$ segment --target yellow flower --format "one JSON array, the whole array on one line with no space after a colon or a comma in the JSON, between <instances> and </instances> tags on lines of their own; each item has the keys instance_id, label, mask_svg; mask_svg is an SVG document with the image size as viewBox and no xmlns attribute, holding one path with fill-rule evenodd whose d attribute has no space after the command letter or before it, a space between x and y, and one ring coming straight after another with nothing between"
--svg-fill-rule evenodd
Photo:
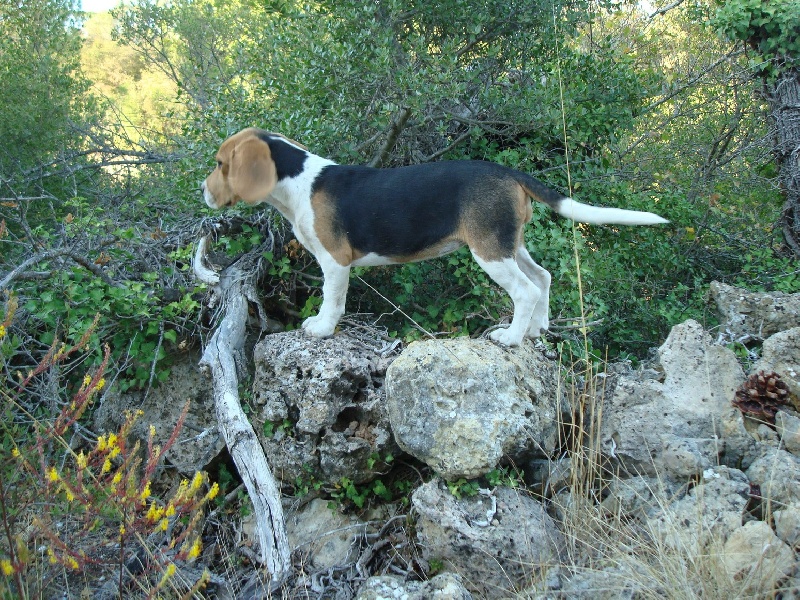
<instances>
[{"instance_id":1,"label":"yellow flower","mask_svg":"<svg viewBox=\"0 0 800 600\"><path fill-rule=\"evenodd\" d=\"M88 458L81 449L76 458L77 465L80 470L85 469L88 465Z\"/></svg>"},{"instance_id":2,"label":"yellow flower","mask_svg":"<svg viewBox=\"0 0 800 600\"><path fill-rule=\"evenodd\" d=\"M164 513L164 509L154 503L151 503L148 510L146 514L146 519L152 523L158 521L163 517Z\"/></svg>"},{"instance_id":3,"label":"yellow flower","mask_svg":"<svg viewBox=\"0 0 800 600\"><path fill-rule=\"evenodd\" d=\"M1 339L6 336L6 328L4 325L0 325L0 339Z\"/></svg>"},{"instance_id":4,"label":"yellow flower","mask_svg":"<svg viewBox=\"0 0 800 600\"><path fill-rule=\"evenodd\" d=\"M156 429L154 425L152 424L150 424L149 429L149 434L150 438L155 438L156 434Z\"/></svg>"},{"instance_id":5,"label":"yellow flower","mask_svg":"<svg viewBox=\"0 0 800 600\"><path fill-rule=\"evenodd\" d=\"M104 378L100 378L102 379L99 379L96 385L95 389L99 391L103 389L106 383Z\"/></svg>"},{"instance_id":6,"label":"yellow flower","mask_svg":"<svg viewBox=\"0 0 800 600\"><path fill-rule=\"evenodd\" d=\"M48 479L52 482L58 482L60 478L60 477L55 467L52 467L48 473Z\"/></svg>"},{"instance_id":7,"label":"yellow flower","mask_svg":"<svg viewBox=\"0 0 800 600\"><path fill-rule=\"evenodd\" d=\"M194 476L189 490L190 494L194 494L199 489L203 482L204 478L201 472L197 471Z\"/></svg>"},{"instance_id":8,"label":"yellow flower","mask_svg":"<svg viewBox=\"0 0 800 600\"><path fill-rule=\"evenodd\" d=\"M120 483L122 479L122 473L118 471L114 476L112 479L112 483L116 485Z\"/></svg>"},{"instance_id":9,"label":"yellow flower","mask_svg":"<svg viewBox=\"0 0 800 600\"><path fill-rule=\"evenodd\" d=\"M111 448L117 447L118 443L118 436L114 433L110 433L108 437L108 447Z\"/></svg>"},{"instance_id":10,"label":"yellow flower","mask_svg":"<svg viewBox=\"0 0 800 600\"><path fill-rule=\"evenodd\" d=\"M176 571L176 567L174 563L170 563L166 568L162 577L158 585L159 588L164 585L167 580L174 575Z\"/></svg>"},{"instance_id":11,"label":"yellow flower","mask_svg":"<svg viewBox=\"0 0 800 600\"><path fill-rule=\"evenodd\" d=\"M202 544L199 537L194 540L191 548L188 553L187 558L190 561L195 559L199 556L202 549Z\"/></svg>"},{"instance_id":12,"label":"yellow flower","mask_svg":"<svg viewBox=\"0 0 800 600\"><path fill-rule=\"evenodd\" d=\"M108 459L107 457L102 466L101 473L108 473L111 469L111 462L109 458Z\"/></svg>"},{"instance_id":13,"label":"yellow flower","mask_svg":"<svg viewBox=\"0 0 800 600\"><path fill-rule=\"evenodd\" d=\"M124 524L120 524L119 529L120 536L124 536L126 532L126 529Z\"/></svg>"},{"instance_id":14,"label":"yellow flower","mask_svg":"<svg viewBox=\"0 0 800 600\"><path fill-rule=\"evenodd\" d=\"M12 455L14 458L18 458L20 457L20 453L18 449L16 447L12 449Z\"/></svg>"},{"instance_id":15,"label":"yellow flower","mask_svg":"<svg viewBox=\"0 0 800 600\"><path fill-rule=\"evenodd\" d=\"M160 522L158 528L156 529L159 529L164 532L168 530L169 521L167 518L163 518Z\"/></svg>"},{"instance_id":16,"label":"yellow flower","mask_svg":"<svg viewBox=\"0 0 800 600\"><path fill-rule=\"evenodd\" d=\"M91 381L91 377L87 374L85 376L83 380L83 387L87 387L90 383Z\"/></svg>"},{"instance_id":17,"label":"yellow flower","mask_svg":"<svg viewBox=\"0 0 800 600\"><path fill-rule=\"evenodd\" d=\"M103 435L102 435L98 437L97 444L97 450L101 452L105 450L107 447L107 441L105 436Z\"/></svg>"},{"instance_id":18,"label":"yellow flower","mask_svg":"<svg viewBox=\"0 0 800 600\"><path fill-rule=\"evenodd\" d=\"M78 562L75 558L70 556L71 557L66 557L65 561L65 565L70 568L74 570L78 570L79 566Z\"/></svg>"},{"instance_id":19,"label":"yellow flower","mask_svg":"<svg viewBox=\"0 0 800 600\"><path fill-rule=\"evenodd\" d=\"M14 567L11 562L7 559L2 559L0 562L0 571L2 571L3 575L8 576L13 575L15 571Z\"/></svg>"},{"instance_id":20,"label":"yellow flower","mask_svg":"<svg viewBox=\"0 0 800 600\"><path fill-rule=\"evenodd\" d=\"M140 499L143 501L147 499L150 496L151 492L151 482L147 481L144 488L140 494Z\"/></svg>"},{"instance_id":21,"label":"yellow flower","mask_svg":"<svg viewBox=\"0 0 800 600\"><path fill-rule=\"evenodd\" d=\"M171 517L175 515L175 507L174 505L170 503L167 508L165 513L167 517Z\"/></svg>"},{"instance_id":22,"label":"yellow flower","mask_svg":"<svg viewBox=\"0 0 800 600\"><path fill-rule=\"evenodd\" d=\"M219 491L219 486L217 482L214 482L211 487L206 496L207 501L208 500L212 500L218 495Z\"/></svg>"},{"instance_id":23,"label":"yellow flower","mask_svg":"<svg viewBox=\"0 0 800 600\"><path fill-rule=\"evenodd\" d=\"M69 488L65 488L65 492L67 500L70 502L74 501L75 498L74 495Z\"/></svg>"}]
</instances>

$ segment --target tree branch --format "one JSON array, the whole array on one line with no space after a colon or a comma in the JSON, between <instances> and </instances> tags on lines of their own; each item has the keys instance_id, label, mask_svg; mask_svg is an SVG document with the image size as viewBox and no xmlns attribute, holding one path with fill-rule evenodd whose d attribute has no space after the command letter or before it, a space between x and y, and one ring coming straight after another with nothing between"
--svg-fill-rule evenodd
<instances>
[{"instance_id":1,"label":"tree branch","mask_svg":"<svg viewBox=\"0 0 800 600\"><path fill-rule=\"evenodd\" d=\"M396 143L398 138L403 130L411 115L411 109L407 107L403 107L400 112L393 120L390 126L388 135L384 143L380 149L369 163L369 167L378 167L383 163Z\"/></svg>"}]
</instances>

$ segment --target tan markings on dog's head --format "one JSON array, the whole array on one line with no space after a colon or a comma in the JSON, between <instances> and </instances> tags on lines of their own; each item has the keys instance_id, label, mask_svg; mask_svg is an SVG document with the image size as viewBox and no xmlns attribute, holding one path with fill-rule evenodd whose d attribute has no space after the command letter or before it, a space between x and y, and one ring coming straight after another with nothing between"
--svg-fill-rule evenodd
<instances>
[{"instance_id":1,"label":"tan markings on dog's head","mask_svg":"<svg viewBox=\"0 0 800 600\"><path fill-rule=\"evenodd\" d=\"M221 146L216 156L217 167L207 178L204 184L206 201L213 209L235 204L240 200L250 204L256 204L265 201L276 185L277 179L276 168L268 144L257 136L258 129L248 128L228 138Z\"/></svg>"},{"instance_id":2,"label":"tan markings on dog's head","mask_svg":"<svg viewBox=\"0 0 800 600\"><path fill-rule=\"evenodd\" d=\"M339 265L346 266L363 255L352 248L345 232L340 230L337 226L337 217L334 204L324 192L317 192L312 195L311 202L314 218L314 232L324 247Z\"/></svg>"}]
</instances>

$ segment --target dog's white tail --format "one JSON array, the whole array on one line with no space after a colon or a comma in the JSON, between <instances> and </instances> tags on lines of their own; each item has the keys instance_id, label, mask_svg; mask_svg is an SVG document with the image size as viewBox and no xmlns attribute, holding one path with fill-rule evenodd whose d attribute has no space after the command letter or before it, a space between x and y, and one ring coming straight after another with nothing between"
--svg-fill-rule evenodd
<instances>
[{"instance_id":1,"label":"dog's white tail","mask_svg":"<svg viewBox=\"0 0 800 600\"><path fill-rule=\"evenodd\" d=\"M604 207L598 207L578 202L568 196L550 205L554 211L560 215L578 222L596 224L643 225L652 225L670 222L654 213Z\"/></svg>"}]
</instances>

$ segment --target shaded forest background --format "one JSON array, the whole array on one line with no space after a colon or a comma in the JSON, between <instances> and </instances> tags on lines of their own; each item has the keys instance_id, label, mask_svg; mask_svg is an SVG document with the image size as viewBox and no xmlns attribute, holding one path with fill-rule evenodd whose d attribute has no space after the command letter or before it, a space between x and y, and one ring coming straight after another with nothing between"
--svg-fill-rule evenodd
<instances>
[{"instance_id":1,"label":"shaded forest background","mask_svg":"<svg viewBox=\"0 0 800 600\"><path fill-rule=\"evenodd\" d=\"M6 319L3 377L35 364L57 338L76 342L94 321L88 355L99 362L106 342L111 348L110 370L120 388L147 388L167 376L170 356L200 342L209 326L204 289L191 280L189 264L199 226L218 216L203 205L197 187L212 167L215 150L224 138L247 125L278 131L339 162L390 166L444 159L488 159L520 169L587 203L656 211L672 221L666 228L577 227L537 206L525 240L534 258L553 274L552 318L557 328L577 325L583 309L595 354L640 358L663 339L671 326L691 317L713 326L705 294L714 279L756 290L800 291L798 268L782 219L787 190L782 186L770 92L786 72L797 73L796 2L769 2L770 19L762 20L767 3L731 0L725 4L695 0L649 4L551 0L445 0L441 2L334 0L303 4L285 0L176 0L168 4L140 0L106 14L81 14L71 0L0 1L0 292L18 306L14 320ZM347 308L397 336L420 337L418 326L441 335L473 335L510 313L509 302L463 251L432 262L356 272ZM293 328L319 305L319 270L288 234L281 250L262 257L271 264L262 287L268 313L280 326ZM219 239L219 251L232 258L259 245L267 227L282 231L280 217L263 209L236 209L238 233Z\"/></svg>"}]
</instances>

